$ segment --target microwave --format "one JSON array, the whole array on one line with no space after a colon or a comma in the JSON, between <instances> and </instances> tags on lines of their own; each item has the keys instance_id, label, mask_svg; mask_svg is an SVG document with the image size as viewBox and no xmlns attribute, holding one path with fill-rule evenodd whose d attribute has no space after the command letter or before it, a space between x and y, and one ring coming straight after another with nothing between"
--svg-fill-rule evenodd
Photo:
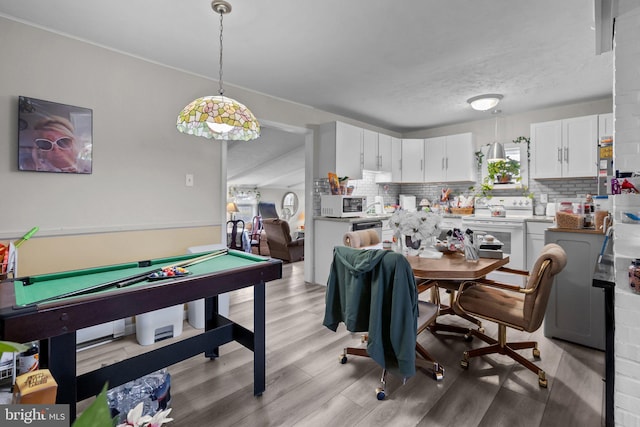
<instances>
[{"instance_id":1,"label":"microwave","mask_svg":"<svg viewBox=\"0 0 640 427\"><path fill-rule=\"evenodd\" d=\"M321 215L328 217L359 217L364 215L365 204L366 202L366 197L341 195L321 195Z\"/></svg>"}]
</instances>

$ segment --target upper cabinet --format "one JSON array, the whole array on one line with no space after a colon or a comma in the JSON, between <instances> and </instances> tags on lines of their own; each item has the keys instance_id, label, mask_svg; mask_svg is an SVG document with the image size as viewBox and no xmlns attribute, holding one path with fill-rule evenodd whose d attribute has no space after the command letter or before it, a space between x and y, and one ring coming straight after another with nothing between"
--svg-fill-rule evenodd
<instances>
[{"instance_id":1,"label":"upper cabinet","mask_svg":"<svg viewBox=\"0 0 640 427\"><path fill-rule=\"evenodd\" d=\"M399 138L391 137L391 164L392 182L402 182L402 140Z\"/></svg>"},{"instance_id":2,"label":"upper cabinet","mask_svg":"<svg viewBox=\"0 0 640 427\"><path fill-rule=\"evenodd\" d=\"M424 182L424 139L401 139L401 182Z\"/></svg>"},{"instance_id":3,"label":"upper cabinet","mask_svg":"<svg viewBox=\"0 0 640 427\"><path fill-rule=\"evenodd\" d=\"M598 115L591 115L582 117L531 124L531 170L530 177L534 179L592 177L597 176Z\"/></svg>"},{"instance_id":4,"label":"upper cabinet","mask_svg":"<svg viewBox=\"0 0 640 427\"><path fill-rule=\"evenodd\" d=\"M335 172L339 177L346 176L352 179L362 179L362 157L363 129L355 126L340 122L330 122L319 126L319 142L318 153L319 157L318 164L320 173Z\"/></svg>"},{"instance_id":5,"label":"upper cabinet","mask_svg":"<svg viewBox=\"0 0 640 427\"><path fill-rule=\"evenodd\" d=\"M392 138L386 135L341 122L331 122L319 126L319 140L320 144L318 149L320 173L324 169L328 172L334 172L339 176L347 176L352 179L362 179L362 169L392 173L393 160L392 145Z\"/></svg>"},{"instance_id":6,"label":"upper cabinet","mask_svg":"<svg viewBox=\"0 0 640 427\"><path fill-rule=\"evenodd\" d=\"M441 182L474 181L474 144L472 132L460 134L423 139L402 139L402 182Z\"/></svg>"},{"instance_id":7,"label":"upper cabinet","mask_svg":"<svg viewBox=\"0 0 640 427\"><path fill-rule=\"evenodd\" d=\"M425 139L425 159L424 182L431 182L474 181L474 143L472 133L459 134L442 137L430 138Z\"/></svg>"}]
</instances>

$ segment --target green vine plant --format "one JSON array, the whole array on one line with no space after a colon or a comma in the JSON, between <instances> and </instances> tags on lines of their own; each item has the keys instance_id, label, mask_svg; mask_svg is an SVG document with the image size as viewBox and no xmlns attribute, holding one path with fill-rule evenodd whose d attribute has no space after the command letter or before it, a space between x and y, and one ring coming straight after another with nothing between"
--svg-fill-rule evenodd
<instances>
[{"instance_id":1,"label":"green vine plant","mask_svg":"<svg viewBox=\"0 0 640 427\"><path fill-rule=\"evenodd\" d=\"M527 162L531 161L530 160L530 137L520 136L515 139L511 142L518 144L523 143L523 142L527 144Z\"/></svg>"}]
</instances>

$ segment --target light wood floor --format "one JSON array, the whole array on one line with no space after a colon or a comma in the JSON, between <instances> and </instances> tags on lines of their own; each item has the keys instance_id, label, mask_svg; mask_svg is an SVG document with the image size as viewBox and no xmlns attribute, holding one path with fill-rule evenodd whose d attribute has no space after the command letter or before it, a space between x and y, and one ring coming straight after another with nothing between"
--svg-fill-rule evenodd
<instances>
[{"instance_id":1,"label":"light wood floor","mask_svg":"<svg viewBox=\"0 0 640 427\"><path fill-rule=\"evenodd\" d=\"M376 400L374 390L379 384L381 370L371 359L351 356L345 365L339 364L339 355L344 347L359 345L359 337L346 331L343 324L335 333L322 326L324 311L324 286L304 284L303 262L284 265L283 279L267 283L267 389L261 397L253 397L253 353L234 342L221 347L221 357L213 361L198 356L170 367L173 422L168 426L380 426L576 426L585 427L602 425L604 393L604 352L544 337L541 329L533 334L508 331L509 339L526 339L531 336L538 340L541 353L539 364L547 373L549 384L547 389L538 388L537 376L505 356L495 355L472 359L470 368L464 371L458 364L464 349L485 345L477 339L470 343L455 335L435 336L426 330L417 338L445 367L444 381L436 382L421 370L404 385L394 377L387 377L387 398L383 401ZM138 346L134 335L108 344L79 352L79 372L146 351L149 347ZM253 304L251 289L232 293L230 318L248 327L252 326ZM197 332L186 323L182 338ZM497 328L487 322L484 329L495 336ZM447 315L443 322L464 322ZM523 350L522 354L530 359L531 350ZM165 341L153 345L164 346Z\"/></svg>"}]
</instances>

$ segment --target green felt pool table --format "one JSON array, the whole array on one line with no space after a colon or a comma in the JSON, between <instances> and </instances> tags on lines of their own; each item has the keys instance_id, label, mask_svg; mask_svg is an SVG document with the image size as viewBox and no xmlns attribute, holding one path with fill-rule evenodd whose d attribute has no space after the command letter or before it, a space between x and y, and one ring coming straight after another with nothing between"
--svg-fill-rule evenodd
<instances>
[{"instance_id":1,"label":"green felt pool table","mask_svg":"<svg viewBox=\"0 0 640 427\"><path fill-rule=\"evenodd\" d=\"M265 388L265 283L282 277L282 261L231 250L224 254L186 267L190 274L182 277L140 282L123 287L111 286L86 294L57 299L60 295L151 272L165 266L200 259L203 253L20 278L0 283L0 339L18 342L40 340L41 365L50 369L58 384L57 403L70 403L71 417L75 419L75 405L77 401L96 395L107 381L113 387L201 353L210 358L218 357L218 346L235 340L254 352L254 395L261 395ZM205 328L202 333L126 360L77 376L76 371L76 330L83 328L195 300L205 298ZM252 331L218 314L217 295L246 287L254 287L254 323Z\"/></svg>"}]
</instances>

